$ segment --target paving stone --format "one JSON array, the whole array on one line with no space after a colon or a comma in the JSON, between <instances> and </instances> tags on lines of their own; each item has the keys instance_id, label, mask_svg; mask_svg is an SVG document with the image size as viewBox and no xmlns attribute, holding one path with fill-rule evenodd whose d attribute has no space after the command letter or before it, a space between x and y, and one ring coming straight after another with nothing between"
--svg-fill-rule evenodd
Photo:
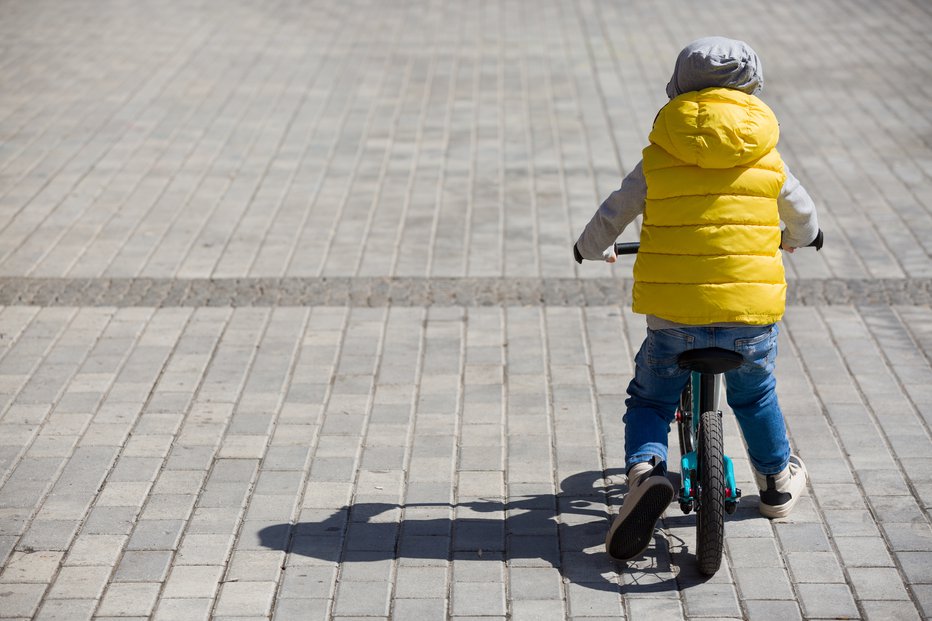
<instances>
[{"instance_id":1,"label":"paving stone","mask_svg":"<svg viewBox=\"0 0 932 621\"><path fill-rule=\"evenodd\" d=\"M903 572L910 583L920 583L925 584L932 583L932 559L928 554L920 552L901 552L894 555L900 564Z\"/></svg>"},{"instance_id":2,"label":"paving stone","mask_svg":"<svg viewBox=\"0 0 932 621\"><path fill-rule=\"evenodd\" d=\"M283 598L276 601L274 620L284 621L298 618L321 619L326 619L331 608L332 601L328 599L312 599L308 598L296 599L287 599Z\"/></svg>"},{"instance_id":3,"label":"paving stone","mask_svg":"<svg viewBox=\"0 0 932 621\"><path fill-rule=\"evenodd\" d=\"M210 618L210 610L214 600L207 598L190 598L180 599L162 598L159 601L153 617L156 621L173 621L179 619L188 619L193 620Z\"/></svg>"},{"instance_id":4,"label":"paving stone","mask_svg":"<svg viewBox=\"0 0 932 621\"><path fill-rule=\"evenodd\" d=\"M184 524L182 520L143 520L138 521L127 545L129 550L175 550L178 544Z\"/></svg>"},{"instance_id":5,"label":"paving stone","mask_svg":"<svg viewBox=\"0 0 932 621\"><path fill-rule=\"evenodd\" d=\"M293 600L314 599L329 599L333 593L336 570L330 567L286 567L284 572L279 595L281 599ZM404 597L400 588L400 584L396 579L396 597Z\"/></svg>"},{"instance_id":6,"label":"paving stone","mask_svg":"<svg viewBox=\"0 0 932 621\"><path fill-rule=\"evenodd\" d=\"M456 616L487 616L504 615L505 608L504 593L504 586L500 583L461 582L457 581L453 586L451 606L451 615Z\"/></svg>"},{"instance_id":7,"label":"paving stone","mask_svg":"<svg viewBox=\"0 0 932 621\"><path fill-rule=\"evenodd\" d=\"M509 571L510 595L513 600L558 600L563 598L561 585L562 581L559 573L556 569L544 568L516 567L512 566Z\"/></svg>"},{"instance_id":8,"label":"paving stone","mask_svg":"<svg viewBox=\"0 0 932 621\"><path fill-rule=\"evenodd\" d=\"M169 551L149 551L127 550L122 557L114 575L114 582L160 582L164 580L168 572L173 554Z\"/></svg>"},{"instance_id":9,"label":"paving stone","mask_svg":"<svg viewBox=\"0 0 932 621\"><path fill-rule=\"evenodd\" d=\"M444 618L446 613L447 603L445 599L426 599L422 598L414 599L406 599L396 598L393 603L392 613L394 618L423 619L435 619Z\"/></svg>"},{"instance_id":10,"label":"paving stone","mask_svg":"<svg viewBox=\"0 0 932 621\"><path fill-rule=\"evenodd\" d=\"M841 537L834 540L842 561L846 567L864 567L893 566L893 560L884 540L879 537Z\"/></svg>"},{"instance_id":11,"label":"paving stone","mask_svg":"<svg viewBox=\"0 0 932 621\"><path fill-rule=\"evenodd\" d=\"M626 606L629 619L661 619L680 620L685 618L683 611L682 604L677 598L633 598L626 601ZM613 617L604 617L607 619Z\"/></svg>"},{"instance_id":12,"label":"paving stone","mask_svg":"<svg viewBox=\"0 0 932 621\"><path fill-rule=\"evenodd\" d=\"M921 614L927 618L931 609L932 611L932 585L921 585L917 584L911 586L911 589L919 606Z\"/></svg>"},{"instance_id":13,"label":"paving stone","mask_svg":"<svg viewBox=\"0 0 932 621\"><path fill-rule=\"evenodd\" d=\"M725 617L740 617L740 611L734 585L707 583L688 589L684 592L685 598L685 609L688 616L704 617L708 616Z\"/></svg>"},{"instance_id":14,"label":"paving stone","mask_svg":"<svg viewBox=\"0 0 932 621\"><path fill-rule=\"evenodd\" d=\"M861 604L865 614L864 618L868 620L892 619L903 620L917 620L921 618L918 612L912 602L906 601L863 601Z\"/></svg>"},{"instance_id":15,"label":"paving stone","mask_svg":"<svg viewBox=\"0 0 932 621\"><path fill-rule=\"evenodd\" d=\"M46 599L41 608L36 615L31 618L37 621L56 621L87 620L91 619L98 604L98 600L94 599Z\"/></svg>"},{"instance_id":16,"label":"paving stone","mask_svg":"<svg viewBox=\"0 0 932 621\"><path fill-rule=\"evenodd\" d=\"M42 596L46 589L46 584L11 584L0 585L3 595L3 616L29 618L39 609Z\"/></svg>"},{"instance_id":17,"label":"paving stone","mask_svg":"<svg viewBox=\"0 0 932 621\"><path fill-rule=\"evenodd\" d=\"M892 568L849 568L849 575L857 598L861 600L888 600L909 599L909 596L896 569Z\"/></svg>"},{"instance_id":18,"label":"paving stone","mask_svg":"<svg viewBox=\"0 0 932 621\"><path fill-rule=\"evenodd\" d=\"M789 621L802 620L799 604L794 601L765 601L747 600L745 603L748 618L759 619L762 621Z\"/></svg>"},{"instance_id":19,"label":"paving stone","mask_svg":"<svg viewBox=\"0 0 932 621\"><path fill-rule=\"evenodd\" d=\"M114 566L127 540L127 536L119 535L105 535L81 534L74 541L65 559L65 565L84 566L97 565Z\"/></svg>"},{"instance_id":20,"label":"paving stone","mask_svg":"<svg viewBox=\"0 0 932 621\"><path fill-rule=\"evenodd\" d=\"M47 583L51 581L64 554L60 551L43 551L14 551L4 564L3 570L0 574L0 583Z\"/></svg>"},{"instance_id":21,"label":"paving stone","mask_svg":"<svg viewBox=\"0 0 932 621\"><path fill-rule=\"evenodd\" d=\"M841 566L833 553L829 552L793 552L786 555L787 563L794 583L844 583L846 580ZM835 539L838 545L842 540L847 543L856 541L851 538ZM844 551L841 558L845 558Z\"/></svg>"},{"instance_id":22,"label":"paving stone","mask_svg":"<svg viewBox=\"0 0 932 621\"><path fill-rule=\"evenodd\" d=\"M171 572L166 581L162 594L162 598L177 599L191 599L206 598L211 599L215 596L224 572L224 567L220 565L198 566L175 565L171 568Z\"/></svg>"},{"instance_id":23,"label":"paving stone","mask_svg":"<svg viewBox=\"0 0 932 621\"><path fill-rule=\"evenodd\" d=\"M96 601L100 598L111 576L112 568L109 564L104 566L68 566L62 567L54 581L47 595L48 600L61 599L67 600L91 598Z\"/></svg>"},{"instance_id":24,"label":"paving stone","mask_svg":"<svg viewBox=\"0 0 932 621\"><path fill-rule=\"evenodd\" d=\"M857 618L859 614L852 594L848 586L843 584L799 584L797 589L804 618L835 618L842 616Z\"/></svg>"},{"instance_id":25,"label":"paving stone","mask_svg":"<svg viewBox=\"0 0 932 621\"><path fill-rule=\"evenodd\" d=\"M340 582L334 604L334 616L338 617L355 616L384 616L388 614L389 602L389 586L383 582Z\"/></svg>"},{"instance_id":26,"label":"paving stone","mask_svg":"<svg viewBox=\"0 0 932 621\"><path fill-rule=\"evenodd\" d=\"M218 616L226 615L231 616L257 616L268 615L271 607L275 589L275 582L227 582L222 585L214 613Z\"/></svg>"},{"instance_id":27,"label":"paving stone","mask_svg":"<svg viewBox=\"0 0 932 621\"><path fill-rule=\"evenodd\" d=\"M741 568L735 572L736 582L743 598L750 599L795 599L786 570L781 568Z\"/></svg>"},{"instance_id":28,"label":"paving stone","mask_svg":"<svg viewBox=\"0 0 932 621\"><path fill-rule=\"evenodd\" d=\"M109 585L101 601L96 614L100 616L129 617L135 616L146 617L150 614L155 605L160 585L156 583L113 583Z\"/></svg>"}]
</instances>

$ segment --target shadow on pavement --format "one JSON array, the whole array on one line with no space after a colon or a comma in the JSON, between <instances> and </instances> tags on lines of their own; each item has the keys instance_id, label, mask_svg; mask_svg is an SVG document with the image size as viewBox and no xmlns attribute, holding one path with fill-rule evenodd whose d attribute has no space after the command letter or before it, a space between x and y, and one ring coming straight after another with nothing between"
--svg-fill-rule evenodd
<instances>
[{"instance_id":1,"label":"shadow on pavement","mask_svg":"<svg viewBox=\"0 0 932 621\"><path fill-rule=\"evenodd\" d=\"M260 543L265 547L331 562L367 562L391 559L421 559L438 560L461 559L507 561L513 566L551 566L558 569L564 580L592 589L609 591L621 589L625 593L654 593L674 591L705 581L691 570L696 560L681 541L673 542L675 558L683 567L672 568L670 545L665 537L656 533L654 542L642 556L626 564L614 562L604 551L604 539L609 523L606 500L618 506L626 485L601 485L605 478L621 477L623 469L603 472L589 471L570 476L561 483L561 493L520 496L506 502L482 499L458 503L357 503L341 508L319 522L286 523L269 526L259 532Z\"/></svg>"}]
</instances>

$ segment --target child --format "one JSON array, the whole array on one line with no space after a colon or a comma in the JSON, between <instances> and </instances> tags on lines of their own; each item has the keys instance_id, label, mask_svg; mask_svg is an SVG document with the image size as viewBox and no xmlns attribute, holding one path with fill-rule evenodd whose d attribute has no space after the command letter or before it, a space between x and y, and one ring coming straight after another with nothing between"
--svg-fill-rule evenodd
<instances>
[{"instance_id":1,"label":"child","mask_svg":"<svg viewBox=\"0 0 932 621\"><path fill-rule=\"evenodd\" d=\"M670 100L656 117L643 158L599 208L574 246L574 258L615 261L614 240L639 214L643 214L639 253L634 266L633 310L647 315L647 336L635 359L635 375L629 386L625 421L625 447L629 492L606 538L608 554L623 561L640 555L651 540L656 523L675 493L666 475L667 437L679 397L690 373L677 365L677 355L690 348L721 347L741 353L746 362L725 374L727 400L739 420L760 492L760 513L771 518L787 516L806 487L807 473L803 462L790 452L784 420L777 399L773 372L777 348L777 322L784 314L786 285L781 255L781 219L785 225L782 248L789 252L814 240L819 230L813 202L798 180L788 171L776 149L779 127L773 112L756 96L764 84L759 56L744 42L718 37L697 39L680 52L667 91Z\"/></svg>"}]
</instances>

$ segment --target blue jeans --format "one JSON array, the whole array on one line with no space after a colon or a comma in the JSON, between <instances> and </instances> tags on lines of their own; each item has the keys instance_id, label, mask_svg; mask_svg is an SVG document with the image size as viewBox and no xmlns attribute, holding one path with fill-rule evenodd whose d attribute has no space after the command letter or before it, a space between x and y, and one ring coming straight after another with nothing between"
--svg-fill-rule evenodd
<instances>
[{"instance_id":1,"label":"blue jeans","mask_svg":"<svg viewBox=\"0 0 932 621\"><path fill-rule=\"evenodd\" d=\"M627 412L624 416L626 467L648 460L655 456L665 462L667 458L667 439L681 392L687 383L690 372L677 366L677 356L684 351L697 348L716 347L736 351L746 359L741 366L725 373L727 402L736 415L745 440L752 465L761 475L775 474L787 467L790 451L784 419L777 400L773 371L777 352L777 325L734 327L687 327L674 329L650 330L635 359L635 376L628 386Z\"/></svg>"}]
</instances>

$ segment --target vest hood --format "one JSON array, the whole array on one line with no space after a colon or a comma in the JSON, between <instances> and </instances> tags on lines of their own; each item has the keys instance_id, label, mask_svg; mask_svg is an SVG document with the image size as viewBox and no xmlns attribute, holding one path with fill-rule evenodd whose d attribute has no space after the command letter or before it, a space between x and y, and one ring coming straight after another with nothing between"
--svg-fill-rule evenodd
<instances>
[{"instance_id":1,"label":"vest hood","mask_svg":"<svg viewBox=\"0 0 932 621\"><path fill-rule=\"evenodd\" d=\"M676 61L673 74L666 88L667 95L670 99L690 91L696 91L711 87L722 87L736 89L748 94L757 95L762 90L764 82L761 62L755 51L745 42L728 38L713 36L698 39L686 46L680 53Z\"/></svg>"},{"instance_id":2,"label":"vest hood","mask_svg":"<svg viewBox=\"0 0 932 621\"><path fill-rule=\"evenodd\" d=\"M757 97L737 90L713 87L698 91L687 92L672 99L658 114L649 137L650 141L681 161L704 168L722 169L749 165L775 148L779 138L779 127L773 111Z\"/></svg>"}]
</instances>

